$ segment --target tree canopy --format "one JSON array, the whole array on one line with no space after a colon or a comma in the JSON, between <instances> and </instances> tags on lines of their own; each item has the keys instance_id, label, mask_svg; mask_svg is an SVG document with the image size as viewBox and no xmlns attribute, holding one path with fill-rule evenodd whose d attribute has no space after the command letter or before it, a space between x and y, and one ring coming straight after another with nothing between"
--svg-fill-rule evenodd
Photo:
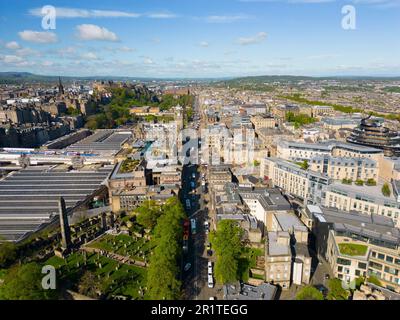
<instances>
[{"instance_id":1,"label":"tree canopy","mask_svg":"<svg viewBox=\"0 0 400 320\"><path fill-rule=\"evenodd\" d=\"M312 286L306 286L299 291L296 296L296 300L324 300L323 295L319 290Z\"/></svg>"},{"instance_id":2,"label":"tree canopy","mask_svg":"<svg viewBox=\"0 0 400 320\"><path fill-rule=\"evenodd\" d=\"M179 271L178 262L182 252L181 241L183 232L182 221L185 217L185 212L183 207L177 197L169 198L161 208L162 213L157 220L157 223L154 229L154 234L152 240L155 244L155 248L153 254L150 259L150 263L147 274L147 282L148 292L151 299L170 300L179 298L181 293L181 284L178 278Z\"/></svg>"},{"instance_id":3,"label":"tree canopy","mask_svg":"<svg viewBox=\"0 0 400 320\"><path fill-rule=\"evenodd\" d=\"M157 223L157 219L160 217L163 212L161 209L161 206L157 205L155 201L153 200L149 200L144 202L141 206L134 210L137 214L137 222L146 228L151 230L155 227Z\"/></svg>"},{"instance_id":4,"label":"tree canopy","mask_svg":"<svg viewBox=\"0 0 400 320\"><path fill-rule=\"evenodd\" d=\"M238 268L239 261L243 248L242 239L244 231L237 223L236 221L230 220L223 220L218 223L217 230L212 232L210 235L210 239L216 254L215 275L217 282L225 284L233 282L239 279Z\"/></svg>"},{"instance_id":5,"label":"tree canopy","mask_svg":"<svg viewBox=\"0 0 400 320\"><path fill-rule=\"evenodd\" d=\"M36 263L31 263L20 266L16 266L10 269L4 278L4 282L0 287L0 300L42 300L57 299L58 295L57 290L46 290L42 288L42 279L45 275L41 273L41 266Z\"/></svg>"},{"instance_id":6,"label":"tree canopy","mask_svg":"<svg viewBox=\"0 0 400 320\"><path fill-rule=\"evenodd\" d=\"M349 296L349 291L343 288L341 279L330 279L328 283L328 287L329 291L327 296L328 300L347 300Z\"/></svg>"},{"instance_id":7,"label":"tree canopy","mask_svg":"<svg viewBox=\"0 0 400 320\"><path fill-rule=\"evenodd\" d=\"M8 242L3 242L5 243L0 243L0 267L4 268L5 267L14 262L17 256L17 248L15 244Z\"/></svg>"}]
</instances>

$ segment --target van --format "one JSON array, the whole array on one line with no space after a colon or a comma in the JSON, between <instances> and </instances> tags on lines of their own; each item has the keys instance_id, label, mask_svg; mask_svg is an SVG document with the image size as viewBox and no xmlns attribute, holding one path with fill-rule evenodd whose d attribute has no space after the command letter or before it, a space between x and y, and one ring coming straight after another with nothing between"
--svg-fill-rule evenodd
<instances>
[{"instance_id":1,"label":"van","mask_svg":"<svg viewBox=\"0 0 400 320\"><path fill-rule=\"evenodd\" d=\"M214 283L212 275L208 275L208 286L209 288L213 288L214 287Z\"/></svg>"},{"instance_id":2,"label":"van","mask_svg":"<svg viewBox=\"0 0 400 320\"><path fill-rule=\"evenodd\" d=\"M213 269L212 262L210 261L208 261L208 275L212 275L213 271Z\"/></svg>"}]
</instances>

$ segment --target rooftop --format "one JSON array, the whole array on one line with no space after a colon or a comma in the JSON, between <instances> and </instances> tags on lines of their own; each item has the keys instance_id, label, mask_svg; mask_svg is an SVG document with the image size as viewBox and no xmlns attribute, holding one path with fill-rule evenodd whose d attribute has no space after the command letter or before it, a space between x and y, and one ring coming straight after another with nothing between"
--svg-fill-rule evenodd
<instances>
[{"instance_id":1,"label":"rooftop","mask_svg":"<svg viewBox=\"0 0 400 320\"><path fill-rule=\"evenodd\" d=\"M66 202L67 209L71 209L85 200L103 185L113 168L113 166L96 167L86 167L80 170L72 170L68 171L64 166L32 166L17 172L13 172L4 179L0 181L0 235L8 240L16 241L22 238L26 234L36 230L46 223L50 222L53 217L58 214L58 199L63 196Z\"/></svg>"},{"instance_id":2,"label":"rooftop","mask_svg":"<svg viewBox=\"0 0 400 320\"><path fill-rule=\"evenodd\" d=\"M254 286L247 284L241 284L237 283L237 284L224 285L223 289L224 293L224 299L227 300L273 300L275 297L277 291L277 287L268 283L264 283L258 286Z\"/></svg>"}]
</instances>

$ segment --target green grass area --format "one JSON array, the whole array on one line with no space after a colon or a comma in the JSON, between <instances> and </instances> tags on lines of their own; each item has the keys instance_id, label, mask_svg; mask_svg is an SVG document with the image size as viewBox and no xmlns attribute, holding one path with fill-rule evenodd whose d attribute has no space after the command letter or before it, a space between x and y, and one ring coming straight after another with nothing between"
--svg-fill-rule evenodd
<instances>
[{"instance_id":1,"label":"green grass area","mask_svg":"<svg viewBox=\"0 0 400 320\"><path fill-rule=\"evenodd\" d=\"M342 255L343 254L351 256L363 256L366 254L368 247L365 245L358 244L340 243L339 245L339 249Z\"/></svg>"},{"instance_id":2,"label":"green grass area","mask_svg":"<svg viewBox=\"0 0 400 320\"><path fill-rule=\"evenodd\" d=\"M131 236L121 234L123 235L112 236L114 235L105 235L89 245L91 247L99 249L129 257L132 259L140 261L144 261L143 254L147 258L153 248L151 242L143 238L139 238L136 240Z\"/></svg>"},{"instance_id":3,"label":"green grass area","mask_svg":"<svg viewBox=\"0 0 400 320\"><path fill-rule=\"evenodd\" d=\"M265 277L262 275L257 274L253 273L251 277L255 279L261 280L265 280Z\"/></svg>"},{"instance_id":4,"label":"green grass area","mask_svg":"<svg viewBox=\"0 0 400 320\"><path fill-rule=\"evenodd\" d=\"M122 163L119 170L119 173L126 173L133 172L139 163L139 162L140 161L136 160L127 159L122 162Z\"/></svg>"},{"instance_id":5,"label":"green grass area","mask_svg":"<svg viewBox=\"0 0 400 320\"><path fill-rule=\"evenodd\" d=\"M357 108L350 106L346 106L338 104L336 104L328 102L311 100L304 98L299 94L295 94L293 95L282 95L278 97L280 98L290 100L295 102L302 103L310 105L324 105L333 107L334 110L339 111L345 113L365 113L365 110L358 108ZM400 121L400 115L398 114L382 114L375 112L369 112L367 113L373 116L380 117L391 120L396 120Z\"/></svg>"},{"instance_id":6,"label":"green grass area","mask_svg":"<svg viewBox=\"0 0 400 320\"><path fill-rule=\"evenodd\" d=\"M133 299L147 299L145 294L143 298L138 294L139 286L144 287L146 286L146 269L130 265L120 264L116 261L96 254L87 254L86 265L84 263L84 255L81 253L75 253L64 259L54 256L47 260L45 264L54 266L56 269L61 271L59 280L68 282L77 285L84 271L90 271L100 278L98 280L105 289L104 293L108 296L115 295L122 295L131 297ZM99 265L95 263L101 263L101 269ZM115 269L119 266L118 270Z\"/></svg>"}]
</instances>

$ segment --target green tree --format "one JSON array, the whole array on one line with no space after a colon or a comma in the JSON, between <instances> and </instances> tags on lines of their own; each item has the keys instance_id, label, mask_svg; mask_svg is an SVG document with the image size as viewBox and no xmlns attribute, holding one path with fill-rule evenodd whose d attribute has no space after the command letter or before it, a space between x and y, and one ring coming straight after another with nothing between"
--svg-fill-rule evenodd
<instances>
[{"instance_id":1,"label":"green tree","mask_svg":"<svg viewBox=\"0 0 400 320\"><path fill-rule=\"evenodd\" d=\"M391 191L388 183L384 183L381 190L382 194L386 197L390 197L391 193Z\"/></svg>"},{"instance_id":2,"label":"green tree","mask_svg":"<svg viewBox=\"0 0 400 320\"><path fill-rule=\"evenodd\" d=\"M55 290L46 290L42 288L42 279L44 275L42 274L40 265L36 263L30 263L20 266L16 266L9 270L2 285L0 285L0 300L42 300L57 299L59 293Z\"/></svg>"},{"instance_id":3,"label":"green tree","mask_svg":"<svg viewBox=\"0 0 400 320\"><path fill-rule=\"evenodd\" d=\"M301 163L300 167L304 170L307 170L309 167L308 161L306 160L305 160Z\"/></svg>"},{"instance_id":4,"label":"green tree","mask_svg":"<svg viewBox=\"0 0 400 320\"><path fill-rule=\"evenodd\" d=\"M5 243L0 243L0 267L4 268L5 267L14 262L17 256L17 248L15 244L8 242L3 242Z\"/></svg>"},{"instance_id":5,"label":"green tree","mask_svg":"<svg viewBox=\"0 0 400 320\"><path fill-rule=\"evenodd\" d=\"M306 286L299 291L296 296L296 300L324 300L323 295L319 290L312 286Z\"/></svg>"},{"instance_id":6,"label":"green tree","mask_svg":"<svg viewBox=\"0 0 400 320\"><path fill-rule=\"evenodd\" d=\"M357 179L355 182L356 185L359 186L363 186L364 185L364 181L360 179Z\"/></svg>"},{"instance_id":7,"label":"green tree","mask_svg":"<svg viewBox=\"0 0 400 320\"><path fill-rule=\"evenodd\" d=\"M240 276L238 273L238 263L244 247L242 243L243 229L239 227L236 221L230 220L223 220L218 223L217 230L212 232L210 235L210 239L216 254L217 260L215 266L215 275L217 282L225 284L238 280Z\"/></svg>"},{"instance_id":8,"label":"green tree","mask_svg":"<svg viewBox=\"0 0 400 320\"><path fill-rule=\"evenodd\" d=\"M137 214L137 222L146 228L151 230L155 227L157 223L157 219L161 216L162 212L161 207L153 200L149 200L144 202L141 206L134 210Z\"/></svg>"},{"instance_id":9,"label":"green tree","mask_svg":"<svg viewBox=\"0 0 400 320\"><path fill-rule=\"evenodd\" d=\"M185 212L183 207L176 196L168 199L161 209L162 215L157 219L157 223L154 229L154 234L152 240L155 246L153 253L150 259L150 263L147 274L147 284L149 297L152 299L176 299L180 298L181 292L180 290L181 284L178 278L179 270L178 265L178 261L182 253L181 241L183 233L182 222L185 217Z\"/></svg>"},{"instance_id":10,"label":"green tree","mask_svg":"<svg viewBox=\"0 0 400 320\"><path fill-rule=\"evenodd\" d=\"M98 298L98 292L102 292L102 286L95 273L94 273L90 271L85 271L81 278L80 279L78 287L78 291L82 294L92 298Z\"/></svg>"},{"instance_id":11,"label":"green tree","mask_svg":"<svg viewBox=\"0 0 400 320\"><path fill-rule=\"evenodd\" d=\"M367 282L374 284L378 286L382 286L382 284L379 279L375 276L374 275L370 275L367 280Z\"/></svg>"},{"instance_id":12,"label":"green tree","mask_svg":"<svg viewBox=\"0 0 400 320\"><path fill-rule=\"evenodd\" d=\"M366 278L359 276L361 277L357 277L355 280L356 284L356 289L359 289L360 288L363 283L364 285L365 279Z\"/></svg>"},{"instance_id":13,"label":"green tree","mask_svg":"<svg viewBox=\"0 0 400 320\"><path fill-rule=\"evenodd\" d=\"M329 292L327 296L328 300L347 300L350 292L343 288L341 279L330 279L328 283L328 286Z\"/></svg>"}]
</instances>

